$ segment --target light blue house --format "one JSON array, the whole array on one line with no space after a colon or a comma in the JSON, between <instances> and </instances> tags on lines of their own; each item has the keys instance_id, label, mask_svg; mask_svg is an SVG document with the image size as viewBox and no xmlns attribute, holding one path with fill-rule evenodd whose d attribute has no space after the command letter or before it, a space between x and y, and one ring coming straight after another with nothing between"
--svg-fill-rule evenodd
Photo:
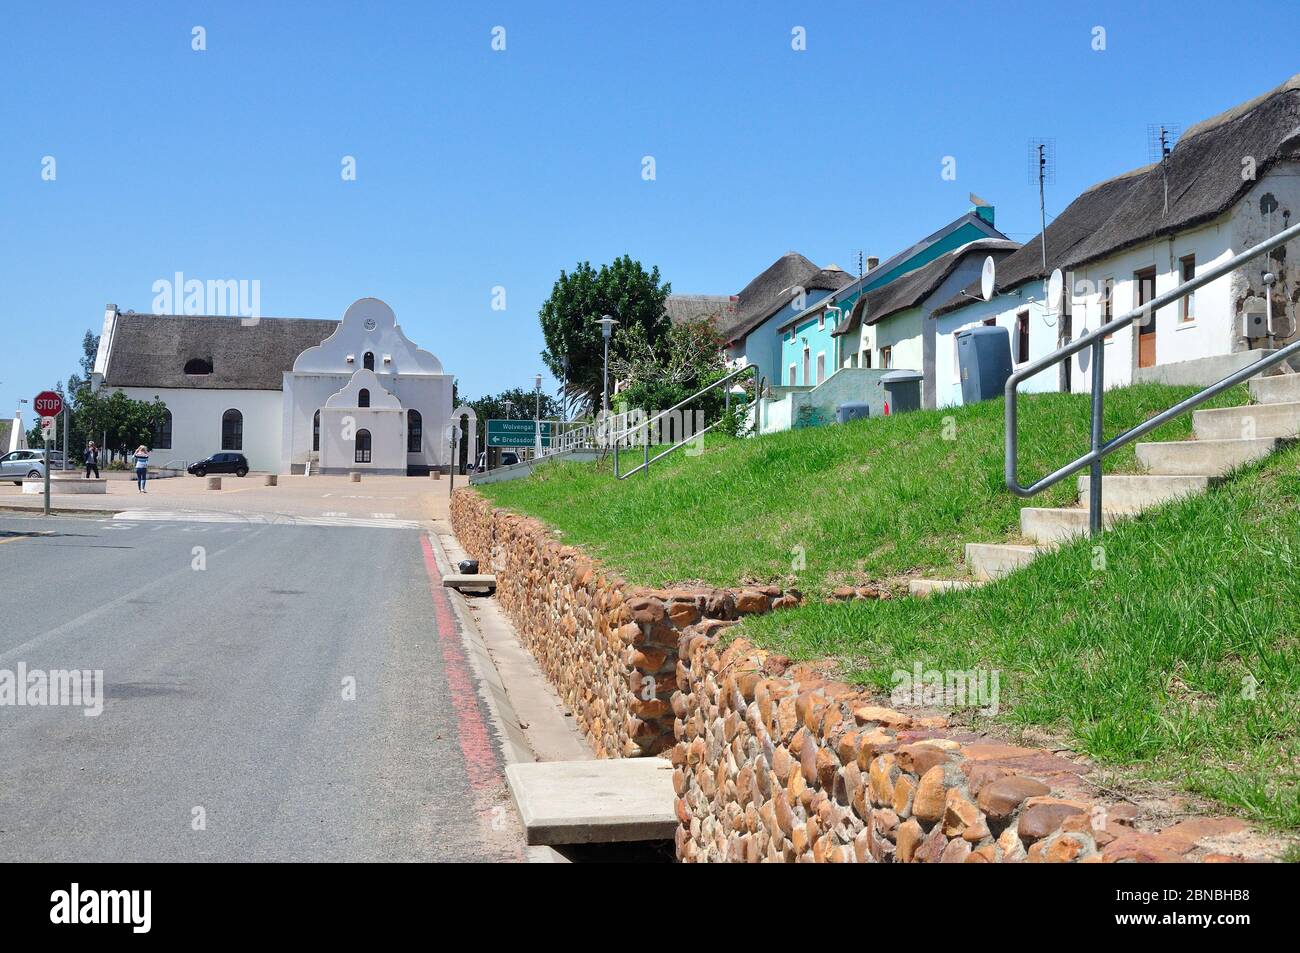
<instances>
[{"instance_id":1,"label":"light blue house","mask_svg":"<svg viewBox=\"0 0 1300 953\"><path fill-rule=\"evenodd\" d=\"M834 266L820 268L801 254L790 252L780 258L751 281L737 296L735 307L718 326L726 344L726 357L737 366L757 365L767 387L784 384L782 368L782 346L778 328L851 281L851 276Z\"/></svg>"}]
</instances>

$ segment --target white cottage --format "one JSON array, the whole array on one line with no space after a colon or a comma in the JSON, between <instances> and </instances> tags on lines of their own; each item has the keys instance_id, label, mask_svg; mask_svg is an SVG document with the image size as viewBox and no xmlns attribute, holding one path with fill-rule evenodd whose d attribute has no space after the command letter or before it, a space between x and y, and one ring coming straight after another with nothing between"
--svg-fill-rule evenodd
<instances>
[{"instance_id":1,"label":"white cottage","mask_svg":"<svg viewBox=\"0 0 1300 953\"><path fill-rule=\"evenodd\" d=\"M472 411L452 408L452 378L434 355L414 345L398 326L392 309L377 298L362 298L349 307L342 320L136 314L108 305L91 385L121 391L134 399L163 401L169 417L154 438L154 460L160 465L183 465L222 451L243 451L253 469L300 474L310 463L312 472L339 473L355 470L388 474L426 474L433 466L446 470L452 461L445 433L451 421L469 415L469 434L475 433Z\"/></svg>"},{"instance_id":2,"label":"white cottage","mask_svg":"<svg viewBox=\"0 0 1300 953\"><path fill-rule=\"evenodd\" d=\"M1300 79L1298 75L1273 91L1189 128L1164 162L1142 167L1093 186L1068 206L1045 230L998 266L997 296L987 303L978 299L978 281L933 310L941 355L954 352L954 333L977 323L996 324L1009 329L1016 364L1043 357L1062 342L1108 322L1295 223L1300 212ZM1203 287L1190 298L1161 310L1106 339L1105 383L1108 388L1146 380L1205 386L1295 339L1300 286L1300 248L1281 249ZM1022 390L1090 390L1090 355L1086 350L1062 366L1027 380ZM1068 297L1062 309L1046 307L1044 279L1053 268L1063 269ZM936 370L939 404L961 402L956 373ZM1272 327L1247 318L1266 311L1262 275L1274 273ZM1042 236L1046 238L1046 267L1043 263Z\"/></svg>"}]
</instances>

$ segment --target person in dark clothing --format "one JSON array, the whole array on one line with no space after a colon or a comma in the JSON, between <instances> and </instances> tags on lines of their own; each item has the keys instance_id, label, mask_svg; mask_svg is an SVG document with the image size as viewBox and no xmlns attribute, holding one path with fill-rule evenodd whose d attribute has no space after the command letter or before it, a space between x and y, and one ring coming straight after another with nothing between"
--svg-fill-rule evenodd
<instances>
[{"instance_id":1,"label":"person in dark clothing","mask_svg":"<svg viewBox=\"0 0 1300 953\"><path fill-rule=\"evenodd\" d=\"M85 478L89 478L93 469L95 478L99 479L99 471L98 464L99 452L96 444L92 441L89 445L84 455L85 471Z\"/></svg>"}]
</instances>

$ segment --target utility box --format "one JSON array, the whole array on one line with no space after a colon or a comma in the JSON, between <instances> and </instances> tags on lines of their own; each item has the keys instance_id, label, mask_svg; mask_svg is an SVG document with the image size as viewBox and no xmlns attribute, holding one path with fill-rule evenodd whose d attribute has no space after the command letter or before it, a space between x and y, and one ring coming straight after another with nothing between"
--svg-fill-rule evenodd
<instances>
[{"instance_id":1,"label":"utility box","mask_svg":"<svg viewBox=\"0 0 1300 953\"><path fill-rule=\"evenodd\" d=\"M1267 323L1267 315L1265 310L1248 310L1242 314L1242 336L1251 340L1265 338L1270 332Z\"/></svg>"},{"instance_id":2,"label":"utility box","mask_svg":"<svg viewBox=\"0 0 1300 953\"><path fill-rule=\"evenodd\" d=\"M911 370L896 370L883 375L880 380L885 393L886 410L890 415L920 409L921 407L921 387L924 375L920 372Z\"/></svg>"},{"instance_id":3,"label":"utility box","mask_svg":"<svg viewBox=\"0 0 1300 953\"><path fill-rule=\"evenodd\" d=\"M1009 331L1003 327L981 325L960 331L956 335L959 369L963 404L971 404L1001 396L1004 392L1006 382L1012 372L1012 363Z\"/></svg>"},{"instance_id":4,"label":"utility box","mask_svg":"<svg viewBox=\"0 0 1300 953\"><path fill-rule=\"evenodd\" d=\"M836 419L838 423L844 423L851 420L866 418L870 416L870 405L866 402L853 401L838 405L836 409Z\"/></svg>"}]
</instances>

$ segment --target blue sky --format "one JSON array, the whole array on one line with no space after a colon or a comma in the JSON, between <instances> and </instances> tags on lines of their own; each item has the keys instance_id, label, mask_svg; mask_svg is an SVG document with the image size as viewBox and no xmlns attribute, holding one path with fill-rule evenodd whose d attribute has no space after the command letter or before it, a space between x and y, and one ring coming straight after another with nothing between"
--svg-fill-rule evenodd
<instances>
[{"instance_id":1,"label":"blue sky","mask_svg":"<svg viewBox=\"0 0 1300 953\"><path fill-rule=\"evenodd\" d=\"M1300 6L1274 3L784 3L780 2L533 3L34 3L6 5L0 31L0 259L6 303L0 337L0 414L74 369L84 329L99 330L105 302L148 312L154 281L180 271L191 278L259 280L264 315L338 317L355 298L373 294L391 303L408 335L441 358L468 396L529 384L541 367L537 310L561 269L626 253L658 267L677 292L733 293L786 250L853 270L858 251L885 257L966 211L972 190L996 205L998 226L1022 242L1038 231L1037 193L1026 177L1028 138L1055 137L1059 160L1047 210L1058 211L1087 185L1148 161L1147 126L1156 122L1191 123L1279 85L1300 62L1287 63L1285 40L1300 29ZM206 52L190 49L195 25L206 28ZM357 181L339 176L346 155L356 157ZM506 29L506 51L491 50L492 28ZM506 288L506 311L491 309L493 287ZM807 50L791 49L795 26L806 28ZM40 178L45 155L57 161L55 181ZM956 157L956 181L941 178L941 162ZM642 180L645 155L655 157L656 181ZM1106 50L1091 49L1096 26L1105 28Z\"/></svg>"}]
</instances>

